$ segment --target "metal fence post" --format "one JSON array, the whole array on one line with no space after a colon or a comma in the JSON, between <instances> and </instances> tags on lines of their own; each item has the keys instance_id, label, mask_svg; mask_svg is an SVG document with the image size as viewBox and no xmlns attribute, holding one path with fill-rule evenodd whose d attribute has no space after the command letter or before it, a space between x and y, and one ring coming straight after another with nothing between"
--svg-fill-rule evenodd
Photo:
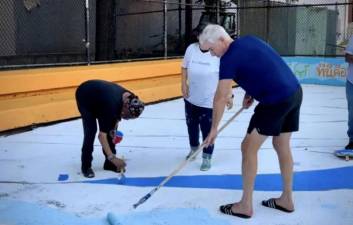
<instances>
[{"instance_id":1,"label":"metal fence post","mask_svg":"<svg viewBox=\"0 0 353 225\"><path fill-rule=\"evenodd\" d=\"M219 24L221 23L220 18L220 1L217 1L216 6L216 23Z\"/></svg>"},{"instance_id":2,"label":"metal fence post","mask_svg":"<svg viewBox=\"0 0 353 225\"><path fill-rule=\"evenodd\" d=\"M270 0L267 0L266 3L266 35L265 33L266 37L266 42L268 43L270 42L269 38L270 26L269 28L270 24Z\"/></svg>"},{"instance_id":3,"label":"metal fence post","mask_svg":"<svg viewBox=\"0 0 353 225\"><path fill-rule=\"evenodd\" d=\"M89 65L91 64L90 53L90 24L89 7L89 0L85 0L86 18L85 30L86 30L85 44L87 59L87 64Z\"/></svg>"},{"instance_id":4,"label":"metal fence post","mask_svg":"<svg viewBox=\"0 0 353 225\"><path fill-rule=\"evenodd\" d=\"M164 22L163 27L163 34L164 42L163 40L164 44L164 58L166 59L168 55L168 45L167 40L168 42L167 38L168 34L168 15L167 2L168 4L167 0L164 0L164 9L163 13L164 17L163 24Z\"/></svg>"}]
</instances>

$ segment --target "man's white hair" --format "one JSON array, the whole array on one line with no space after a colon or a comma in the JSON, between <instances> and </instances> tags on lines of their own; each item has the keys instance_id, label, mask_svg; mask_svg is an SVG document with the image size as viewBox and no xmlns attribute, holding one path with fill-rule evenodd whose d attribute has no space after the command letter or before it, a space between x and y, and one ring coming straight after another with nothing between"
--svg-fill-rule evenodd
<instances>
[{"instance_id":1,"label":"man's white hair","mask_svg":"<svg viewBox=\"0 0 353 225\"><path fill-rule=\"evenodd\" d=\"M230 35L228 34L222 26L214 24L208 24L203 30L199 37L199 41L201 45L205 43L206 42L210 42L208 43L214 44L217 40L221 38L221 37L225 39L231 39Z\"/></svg>"}]
</instances>

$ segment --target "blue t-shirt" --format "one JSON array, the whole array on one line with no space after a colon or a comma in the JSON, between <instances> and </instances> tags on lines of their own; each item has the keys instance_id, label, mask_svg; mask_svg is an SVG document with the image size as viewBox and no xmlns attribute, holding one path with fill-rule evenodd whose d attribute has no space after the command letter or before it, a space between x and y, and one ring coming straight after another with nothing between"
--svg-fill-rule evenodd
<instances>
[{"instance_id":1,"label":"blue t-shirt","mask_svg":"<svg viewBox=\"0 0 353 225\"><path fill-rule=\"evenodd\" d=\"M220 66L219 79L232 79L251 96L261 103L271 104L280 102L293 94L299 88L299 82L293 73L278 53L266 43L258 38L253 36L244 36L231 43L227 51L220 59Z\"/></svg>"}]
</instances>

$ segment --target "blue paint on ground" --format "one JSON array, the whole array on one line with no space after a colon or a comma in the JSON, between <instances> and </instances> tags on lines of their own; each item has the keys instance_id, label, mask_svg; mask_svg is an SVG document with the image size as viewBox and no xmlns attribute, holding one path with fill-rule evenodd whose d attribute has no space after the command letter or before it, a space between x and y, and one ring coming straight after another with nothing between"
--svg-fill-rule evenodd
<instances>
[{"instance_id":1,"label":"blue paint on ground","mask_svg":"<svg viewBox=\"0 0 353 225\"><path fill-rule=\"evenodd\" d=\"M121 215L112 213L108 213L107 218L111 225L158 225L194 225L229 225L230 223L223 219L219 218L211 217L209 213L204 209L199 208L193 209L175 208L177 209L156 209L151 211L145 212L138 212L130 214L125 215Z\"/></svg>"},{"instance_id":2,"label":"blue paint on ground","mask_svg":"<svg viewBox=\"0 0 353 225\"><path fill-rule=\"evenodd\" d=\"M79 217L72 214L66 213L57 209L51 208L44 206L26 202L5 200L0 200L0 224L23 225L74 225L109 225L105 218L99 219L84 219Z\"/></svg>"},{"instance_id":3,"label":"blue paint on ground","mask_svg":"<svg viewBox=\"0 0 353 225\"><path fill-rule=\"evenodd\" d=\"M158 224L169 225L193 225L197 224L208 225L229 225L229 222L221 218L212 217L207 211L208 210L199 208L195 209L185 209L181 208L171 209L159 209L143 212L135 212L123 215L108 213L107 218L93 219L81 218L72 214L68 213L49 207L26 202L7 200L0 200L0 224L17 225L138 225L142 224L147 225L154 225Z\"/></svg>"},{"instance_id":4,"label":"blue paint on ground","mask_svg":"<svg viewBox=\"0 0 353 225\"><path fill-rule=\"evenodd\" d=\"M69 176L68 174L59 174L58 179L58 181L64 181L68 180Z\"/></svg>"},{"instance_id":5,"label":"blue paint on ground","mask_svg":"<svg viewBox=\"0 0 353 225\"><path fill-rule=\"evenodd\" d=\"M309 171L295 172L294 175L293 191L322 191L340 189L353 189L353 179L347 179L347 174L353 174L353 166L347 167ZM235 189L242 190L242 179L241 175L197 175L193 176L175 176L164 186L175 187L198 188L219 189ZM84 183L103 184L116 184L128 186L138 186L142 187L155 186L159 185L165 177L126 177L123 184L119 183L117 178L96 180L84 181ZM256 176L255 190L260 191L282 191L282 182L280 174L260 174Z\"/></svg>"},{"instance_id":6,"label":"blue paint on ground","mask_svg":"<svg viewBox=\"0 0 353 225\"><path fill-rule=\"evenodd\" d=\"M337 205L333 204L329 204L327 203L325 204L321 204L321 207L325 209L334 210L338 208Z\"/></svg>"}]
</instances>

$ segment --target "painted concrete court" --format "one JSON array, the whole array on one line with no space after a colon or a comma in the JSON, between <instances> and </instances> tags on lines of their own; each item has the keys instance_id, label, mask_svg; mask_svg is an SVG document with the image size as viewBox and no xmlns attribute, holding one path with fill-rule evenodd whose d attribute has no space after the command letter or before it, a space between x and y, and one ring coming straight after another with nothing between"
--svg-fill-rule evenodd
<instances>
[{"instance_id":1,"label":"painted concrete court","mask_svg":"<svg viewBox=\"0 0 353 225\"><path fill-rule=\"evenodd\" d=\"M0 224L52 225L67 224L160 224L166 225L185 224L229 225L234 224L267 224L312 225L316 224L339 225L350 225L353 220L353 160L347 162L334 156L333 151L347 145L347 108L344 87L339 87L312 85L303 85L304 97L301 115L300 131L293 134L292 145L294 160L294 195L296 211L292 215L262 207L260 203L265 199L279 196L281 184L276 156L269 138L259 152L259 163L254 198L254 216L249 220L222 215L218 210L219 205L238 201L241 195L240 165L241 161L240 144L246 130L253 108L244 111L220 135L217 140L211 171L200 172L201 157L189 164L168 183L137 209L133 209L132 205L154 188L164 177L169 175L183 160L188 151L188 144L184 113L183 99L179 99L147 106L140 119L122 122L119 129L124 133L124 139L117 147L119 155L124 155L128 165L124 184L119 184L116 174L102 169L104 159L98 139L95 144L93 167L97 175L93 180L83 178L80 174L80 151L82 140L82 127L80 119L35 129L31 131L8 136L0 136ZM223 123L239 109L243 94L242 89L235 89L235 107L225 113Z\"/></svg>"}]
</instances>

